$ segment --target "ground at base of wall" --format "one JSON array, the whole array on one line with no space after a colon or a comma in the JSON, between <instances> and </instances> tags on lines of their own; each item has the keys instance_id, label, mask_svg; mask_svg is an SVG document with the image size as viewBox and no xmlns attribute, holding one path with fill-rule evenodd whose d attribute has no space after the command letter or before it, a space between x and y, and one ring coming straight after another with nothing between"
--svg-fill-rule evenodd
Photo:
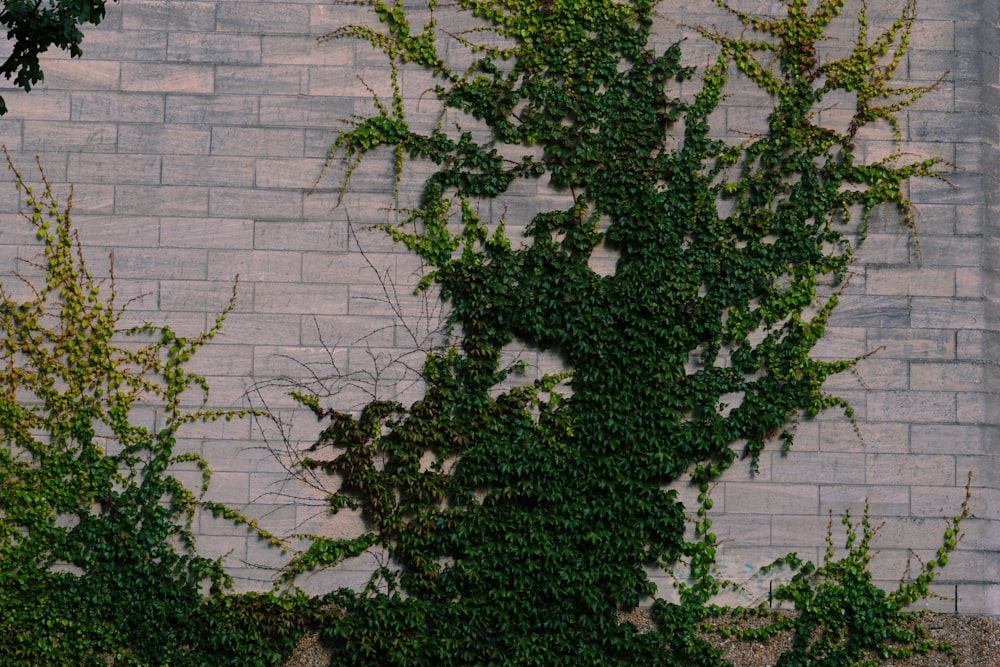
<instances>
[{"instance_id":1,"label":"ground at base of wall","mask_svg":"<svg viewBox=\"0 0 1000 667\"><path fill-rule=\"evenodd\" d=\"M887 663L882 667L953 667L957 664L961 667L997 667L1000 663L1000 618L976 616L963 616L951 614L928 614L923 621L933 640L952 644L957 662L950 655L941 651L914 657L905 663ZM725 650L725 656L737 667L772 667L781 653L791 643L788 634L778 636L767 642L749 642L720 638L715 642ZM322 645L317 634L311 633L303 637L292 656L282 667L329 667L331 656L329 650ZM634 624L640 629L649 624L648 617L639 611L623 619Z\"/></svg>"},{"instance_id":2,"label":"ground at base of wall","mask_svg":"<svg viewBox=\"0 0 1000 667\"><path fill-rule=\"evenodd\" d=\"M952 644L954 655L940 650L912 657L904 661L891 661L883 663L883 667L1000 667L1000 618L933 613L923 617L923 623L933 641ZM724 648L726 658L736 667L773 667L783 651L791 646L791 634L786 632L777 636L766 642L752 642L721 638L712 642Z\"/></svg>"}]
</instances>

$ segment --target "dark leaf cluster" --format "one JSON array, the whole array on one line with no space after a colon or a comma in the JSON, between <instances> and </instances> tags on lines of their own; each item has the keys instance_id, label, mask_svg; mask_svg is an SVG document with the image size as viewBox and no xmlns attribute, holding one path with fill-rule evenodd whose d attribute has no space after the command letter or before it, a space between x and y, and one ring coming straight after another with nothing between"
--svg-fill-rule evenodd
<instances>
[{"instance_id":1,"label":"dark leaf cluster","mask_svg":"<svg viewBox=\"0 0 1000 667\"><path fill-rule=\"evenodd\" d=\"M97 25L102 21L105 15L106 0L4 0L0 9L0 23L7 31L7 38L11 43L11 52L0 67L0 74L9 80L13 77L15 85L27 92L45 77L38 57L53 46L69 52L72 57L82 56L81 44L84 36L79 26L87 23ZM0 115L6 113L6 105L0 97Z\"/></svg>"}]
</instances>

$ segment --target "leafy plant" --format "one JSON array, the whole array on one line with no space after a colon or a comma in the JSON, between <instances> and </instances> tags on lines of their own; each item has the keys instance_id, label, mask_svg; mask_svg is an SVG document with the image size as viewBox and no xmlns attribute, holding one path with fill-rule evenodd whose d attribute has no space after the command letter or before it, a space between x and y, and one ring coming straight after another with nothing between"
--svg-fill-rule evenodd
<instances>
[{"instance_id":1,"label":"leafy plant","mask_svg":"<svg viewBox=\"0 0 1000 667\"><path fill-rule=\"evenodd\" d=\"M328 36L361 38L384 52L391 65L392 99L375 98L375 113L338 136L332 150L346 159L348 180L361 159L381 146L393 147L399 183L410 159L434 165L417 205L383 228L429 267L420 289L436 285L450 305L455 346L429 351L424 369L426 395L412 406L376 400L355 416L323 407L314 396L301 401L330 422L302 465L332 477L331 511L358 510L370 524L369 534L348 541L322 538L293 561L292 572L333 564L371 544L387 549L395 565L380 571L390 592L342 599L350 612L329 632L345 649L347 664L620 664L714 664L719 655L695 634L695 622L722 583L715 575L716 539L711 530L709 484L742 456L754 467L764 446L778 437L789 447L796 417L847 403L822 391L824 379L857 361L823 362L808 356L825 329L872 209L891 204L910 220L902 185L913 176L935 176L935 159L912 161L901 151L875 163L858 158L858 133L874 123L886 121L934 87L896 86L890 81L907 49L915 12L911 1L886 29L872 33L864 5L858 14L858 40L844 57L820 58L819 41L844 8L844 0L786 0L784 18L756 17L719 2L753 37L700 30L720 47L718 58L701 73L701 90L686 101L667 93L695 72L681 65L679 44L657 52L649 44L655 4L646 0L461 0L446 7L428 1L420 27L405 3L373 2L382 28L352 24ZM733 72L772 96L766 131L735 144L715 139L711 123ZM566 208L540 212L529 220L482 219L478 204L501 196L516 182L542 179L571 200ZM654 603L661 630L643 635L615 615L657 594L646 567L679 568L683 562L691 571L679 604ZM512 343L556 352L570 370L507 390L501 356ZM406 67L433 71L442 122L427 132L409 123L399 79ZM669 486L684 478L701 487L695 541L685 538L685 509ZM855 101L844 127L822 123L818 112L837 94ZM467 11L482 20L480 27L460 33L437 27L441 11ZM603 276L590 266L599 246L618 254L613 274ZM472 66L448 64L461 46L470 54ZM444 122L457 116L469 119L465 129ZM524 230L524 240L510 237L508 227Z\"/></svg>"},{"instance_id":2,"label":"leafy plant","mask_svg":"<svg viewBox=\"0 0 1000 667\"><path fill-rule=\"evenodd\" d=\"M871 543L880 528L872 524L866 504L860 523L855 525L849 512L842 516L841 522L846 532L844 551L839 556L834 546L832 515L827 534L827 548L821 565L799 559L796 554L791 554L762 569L762 575L784 566L790 567L797 572L790 581L773 590L773 601L792 603L797 613L779 617L777 621L757 628L740 632L723 631L743 639L763 640L785 629L793 630L793 644L777 661L777 667L805 667L811 665L830 667L876 667L888 660L907 660L915 654L937 650L948 651L951 647L931 640L919 620L919 613L904 611L909 605L930 595L929 585L933 582L939 568L945 566L961 538L960 523L969 516L971 473L964 498L958 514L948 520L941 544L933 560L921 562L919 572L913 578L908 566L896 589L888 592L875 585L870 567L871 560L876 555Z\"/></svg>"},{"instance_id":3,"label":"leafy plant","mask_svg":"<svg viewBox=\"0 0 1000 667\"><path fill-rule=\"evenodd\" d=\"M183 404L209 391L205 379L184 369L194 353L219 331L233 300L208 331L192 339L150 323L121 332L118 325L128 303L120 305L114 277L103 283L89 271L71 219L72 196L61 207L43 171L41 188L32 188L7 159L27 203L23 218L34 228L43 251L24 265L44 276L34 281L21 276L20 298L0 289L0 563L0 662L6 665L124 665L205 664L203 654L211 649L212 664L275 664L302 632L294 622L283 632L289 608L306 609L295 596L271 597L256 604L275 609L270 627L246 617L231 619L221 612L234 603L219 595L229 582L220 562L197 555L191 523L199 504L218 511L225 509L202 501L200 491L187 488L172 471L180 463L195 463L203 472L202 492L211 478L207 462L196 454L175 452L175 435L185 423L242 417L247 411L185 410ZM139 406L154 406L160 411L160 426L144 425L135 414ZM243 639L227 663L218 648L227 636ZM250 596L239 603L249 612L256 605ZM229 509L231 515L245 523L249 520Z\"/></svg>"},{"instance_id":4,"label":"leafy plant","mask_svg":"<svg viewBox=\"0 0 1000 667\"><path fill-rule=\"evenodd\" d=\"M7 29L7 39L12 41L10 52L0 67L0 72L8 81L14 76L14 84L27 92L44 77L38 57L52 46L68 51L72 57L82 56L81 44L84 37L79 26L86 23L97 25L102 21L105 15L106 0L54 0L50 2L42 2L35 0L4 0L0 9L0 24ZM0 96L0 116L8 111L4 100Z\"/></svg>"}]
</instances>

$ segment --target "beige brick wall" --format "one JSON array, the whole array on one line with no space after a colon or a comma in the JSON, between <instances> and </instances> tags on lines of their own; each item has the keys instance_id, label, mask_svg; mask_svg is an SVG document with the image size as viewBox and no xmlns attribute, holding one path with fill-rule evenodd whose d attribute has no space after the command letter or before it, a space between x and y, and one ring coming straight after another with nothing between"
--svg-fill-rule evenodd
<instances>
[{"instance_id":1,"label":"beige brick wall","mask_svg":"<svg viewBox=\"0 0 1000 667\"><path fill-rule=\"evenodd\" d=\"M386 93L388 77L383 61L368 46L347 41L317 44L316 38L343 23L373 20L367 7L315 2L120 0L84 42L85 58L46 57L44 83L29 94L4 90L11 113L0 119L0 138L27 172L36 154L61 189L75 185L76 218L90 254L102 266L111 252L123 295L144 294L131 318L167 323L190 335L204 327L227 302L235 276L240 275L239 298L222 335L194 363L213 385L213 406L238 408L253 383L284 374L306 377L305 363L328 361L323 345L336 347L333 358L344 373L375 370L373 359L386 359L410 348L437 319L419 317L425 303L411 296L414 262L383 237L348 235L347 216L358 227L385 219L392 163L388 154L359 168L343 206L336 208L336 170L323 170L327 148L345 117L372 108L367 87ZM911 546L924 557L932 553L943 527L940 517L953 514L970 469L974 475L973 519L937 590L954 598L959 610L1000 614L1000 425L997 362L1000 359L996 2L923 2L905 70L914 83L933 81L947 71L940 90L919 102L902 118L909 150L953 162L947 182L921 181L910 186L921 213L916 237L879 215L859 256L856 273L817 352L824 359L879 351L859 364L856 374L831 379L830 390L852 399L861 420L856 430L835 411L802 423L797 448L785 457L776 448L765 453L756 478L739 465L714 490L725 571L738 574L792 549L817 557L822 550L828 510L858 512L867 496L876 519L885 519L876 571L888 585L898 578ZM352 520L323 517L321 497L287 483L263 435L249 422L199 426L187 434L182 446L202 452L215 469L210 497L245 506L262 524L282 534L304 529L350 532ZM233 526L205 518L199 526L208 555L224 555L241 588L261 588L280 559ZM664 3L657 36L666 45L681 37L687 62L703 67L713 49L682 24L724 24L711 0ZM0 187L0 271L9 284L13 257L32 254L30 234L17 224L14 187ZM748 130L759 124L765 99L757 91L738 90L721 116L720 130ZM512 229L520 218L560 198L535 186L505 196L488 215L497 215L506 206ZM410 332L395 317L370 265L401 283L399 303L411 315ZM363 584L373 558L363 556L336 573L336 585ZM403 371L387 371L377 386L384 394L414 397ZM306 444L319 426L299 414L291 439ZM277 388L265 390L270 405L290 418L292 404ZM871 0L873 14L890 17L900 5L896 0ZM849 19L836 25L831 49L849 43ZM344 408L364 399L364 390L349 387L340 398ZM406 75L407 94L420 95L427 79ZM863 148L871 160L890 149L875 139ZM780 2L753 3L755 10L780 10ZM313 577L306 585L318 591L332 581ZM697 82L683 84L682 94L691 94ZM954 609L953 599L933 603Z\"/></svg>"}]
</instances>

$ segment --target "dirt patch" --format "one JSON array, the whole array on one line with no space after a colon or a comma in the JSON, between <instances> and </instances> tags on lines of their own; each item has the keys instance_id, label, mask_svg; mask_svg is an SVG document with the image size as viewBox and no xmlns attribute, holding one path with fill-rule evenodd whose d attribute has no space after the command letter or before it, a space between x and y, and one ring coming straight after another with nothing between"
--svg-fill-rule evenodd
<instances>
[{"instance_id":1,"label":"dirt patch","mask_svg":"<svg viewBox=\"0 0 1000 667\"><path fill-rule=\"evenodd\" d=\"M1000 663L1000 618L977 616L963 616L951 614L928 614L922 621L934 641L951 643L957 663L947 652L936 652L914 657L904 663L885 663L884 667L953 667L957 664L963 667L997 667ZM708 637L712 642L723 649L726 657L737 667L772 667L782 652L790 646L791 637L790 633L782 633L764 642L741 641L716 635ZM330 650L321 642L316 632L305 635L284 667L329 667L332 656ZM640 630L649 629L652 625L647 613L637 611L623 616L623 620L633 623ZM740 624L762 623L761 619L739 619Z\"/></svg>"}]
</instances>

